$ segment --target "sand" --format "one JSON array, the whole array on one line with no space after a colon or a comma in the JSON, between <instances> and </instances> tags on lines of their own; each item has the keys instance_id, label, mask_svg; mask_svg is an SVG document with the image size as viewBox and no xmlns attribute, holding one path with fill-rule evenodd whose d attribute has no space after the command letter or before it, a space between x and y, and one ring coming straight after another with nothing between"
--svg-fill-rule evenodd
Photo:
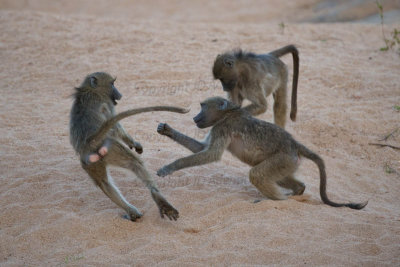
<instances>
[{"instance_id":1,"label":"sand","mask_svg":"<svg viewBox=\"0 0 400 267\"><path fill-rule=\"evenodd\" d=\"M311 13L314 1L269 1L270 6L256 6L263 1L239 2L235 5L228 1L213 3L173 1L167 4L160 1L116 1L113 7L106 1L63 1L59 4L43 1L0 1L0 85L2 96L0 107L0 180L0 266L193 266L228 265L312 266L400 266L400 150L368 144L378 142L400 147L400 130L384 141L377 141L400 126L400 112L393 107L400 104L400 56L393 51L381 52L383 44L380 25L351 23L313 24L298 22ZM224 96L219 84L212 79L211 66L216 54L239 46L261 54L290 43L296 44L300 51L300 74L298 96L298 120L287 124L287 130L299 140L325 158L328 177L328 193L333 201L370 201L362 211L327 206L322 203L318 192L319 180L316 165L304 159L297 175L307 186L304 196L282 201L273 201L265 198L247 181L249 168L226 152L220 162L183 170L164 178L156 177L157 169L177 158L189 155L188 151L156 133L157 123L164 122L189 135L201 138L207 131L197 129L191 119L199 111L199 102L209 96ZM124 213L97 188L82 169L69 141L68 123L73 87L79 85L85 75L95 71L106 71L118 77L116 84L123 96L116 110L159 104L191 106L190 114L150 113L126 119L122 123L129 133L145 147L142 157L161 190L181 213L178 222L161 219L148 191L131 173L115 170L110 171L126 198L144 213L143 218L134 223L123 218ZM268 111L258 118L272 121L272 98ZM386 34L400 25L385 25ZM285 56L284 60L292 71L291 57ZM283 21L285 26L283 30L278 24Z\"/></svg>"}]
</instances>

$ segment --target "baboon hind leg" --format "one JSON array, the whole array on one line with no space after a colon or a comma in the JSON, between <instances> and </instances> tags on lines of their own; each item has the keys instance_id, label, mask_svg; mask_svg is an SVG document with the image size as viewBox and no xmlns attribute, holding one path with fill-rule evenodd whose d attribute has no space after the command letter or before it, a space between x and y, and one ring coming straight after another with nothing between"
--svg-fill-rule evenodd
<instances>
[{"instance_id":1,"label":"baboon hind leg","mask_svg":"<svg viewBox=\"0 0 400 267\"><path fill-rule=\"evenodd\" d=\"M293 195L302 195L305 189L305 184L302 182L296 179L293 175L289 175L282 180L278 181L278 185L285 188L290 189L293 191Z\"/></svg>"},{"instance_id":2,"label":"baboon hind leg","mask_svg":"<svg viewBox=\"0 0 400 267\"><path fill-rule=\"evenodd\" d=\"M156 203L159 209L162 219L166 215L169 219L173 220L177 220L179 216L179 212L167 201L158 189L156 184L147 170L144 164L141 159L134 154L126 147L122 144L118 142L115 142L109 153L107 158L105 158L109 164L124 168L129 170L136 174L136 175L149 189L153 199Z\"/></svg>"},{"instance_id":3,"label":"baboon hind leg","mask_svg":"<svg viewBox=\"0 0 400 267\"><path fill-rule=\"evenodd\" d=\"M251 183L264 195L270 199L275 200L284 200L288 197L282 193L278 185L278 183L294 173L296 166L291 157L283 153L279 153L253 167L250 171L249 176Z\"/></svg>"},{"instance_id":4,"label":"baboon hind leg","mask_svg":"<svg viewBox=\"0 0 400 267\"><path fill-rule=\"evenodd\" d=\"M113 182L112 178L109 174L104 163L103 162L99 162L93 164L84 166L84 168L89 175L102 190L113 202L126 211L130 219L130 220L134 221L142 216L142 215L138 209L127 201Z\"/></svg>"},{"instance_id":5,"label":"baboon hind leg","mask_svg":"<svg viewBox=\"0 0 400 267\"><path fill-rule=\"evenodd\" d=\"M274 101L273 109L274 111L274 123L282 128L285 128L286 121L287 107L287 72L285 76L285 77L282 78L281 83L277 90L273 93Z\"/></svg>"}]
</instances>

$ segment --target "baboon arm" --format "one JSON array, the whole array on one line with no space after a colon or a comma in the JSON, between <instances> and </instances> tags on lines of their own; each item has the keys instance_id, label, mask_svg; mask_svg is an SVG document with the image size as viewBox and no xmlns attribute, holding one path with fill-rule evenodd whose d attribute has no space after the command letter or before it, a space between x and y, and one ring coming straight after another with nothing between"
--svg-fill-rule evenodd
<instances>
[{"instance_id":1,"label":"baboon arm","mask_svg":"<svg viewBox=\"0 0 400 267\"><path fill-rule=\"evenodd\" d=\"M267 108L267 102L266 98L262 92L262 90L253 90L253 92L258 92L253 95L248 97L249 101L251 101L251 104L243 108L243 109L247 111L254 116L261 114L265 112Z\"/></svg>"},{"instance_id":2,"label":"baboon arm","mask_svg":"<svg viewBox=\"0 0 400 267\"><path fill-rule=\"evenodd\" d=\"M174 172L178 170L190 167L202 165L213 162L218 161L221 157L229 142L226 138L221 137L217 138L211 138L211 141L207 149L183 158L177 160L168 165L165 166L159 170L158 169L157 175L161 176L165 176Z\"/></svg>"},{"instance_id":3,"label":"baboon arm","mask_svg":"<svg viewBox=\"0 0 400 267\"><path fill-rule=\"evenodd\" d=\"M171 130L170 135L167 136L179 144L185 147L194 153L197 153L203 150L206 146L206 144L198 141L177 131L176 130L171 128Z\"/></svg>"},{"instance_id":4,"label":"baboon arm","mask_svg":"<svg viewBox=\"0 0 400 267\"><path fill-rule=\"evenodd\" d=\"M206 150L199 152L183 158L177 160L168 166L171 166L171 169L175 171L178 170L185 168L202 165L216 161L218 161L221 157L222 153L218 151Z\"/></svg>"},{"instance_id":5,"label":"baboon arm","mask_svg":"<svg viewBox=\"0 0 400 267\"><path fill-rule=\"evenodd\" d=\"M228 100L240 106L242 105L243 99L243 98L240 93L238 88L234 88L233 90L227 93L227 96Z\"/></svg>"},{"instance_id":6,"label":"baboon arm","mask_svg":"<svg viewBox=\"0 0 400 267\"><path fill-rule=\"evenodd\" d=\"M143 153L143 149L142 145L138 142L137 142L126 132L124 128L120 123L116 123L113 129L118 138L122 140L130 149L133 149L134 148L136 152L140 154Z\"/></svg>"},{"instance_id":7,"label":"baboon arm","mask_svg":"<svg viewBox=\"0 0 400 267\"><path fill-rule=\"evenodd\" d=\"M120 123L116 123L115 127L117 136L127 145L130 147L132 147L135 142L133 138L128 134L124 128Z\"/></svg>"}]
</instances>

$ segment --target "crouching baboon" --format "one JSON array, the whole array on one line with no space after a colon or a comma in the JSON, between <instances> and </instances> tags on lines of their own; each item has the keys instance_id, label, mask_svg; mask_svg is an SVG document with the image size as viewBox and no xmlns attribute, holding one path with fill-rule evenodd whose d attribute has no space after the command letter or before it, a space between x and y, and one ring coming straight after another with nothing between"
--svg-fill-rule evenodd
<instances>
[{"instance_id":1,"label":"crouching baboon","mask_svg":"<svg viewBox=\"0 0 400 267\"><path fill-rule=\"evenodd\" d=\"M134 109L129 110L115 115L114 107L122 96L114 86L115 79L108 74L103 72L99 72L88 75L79 88L75 88L74 101L70 115L70 141L76 152L80 154L81 164L83 168L93 180L112 201L127 212L129 219L134 221L142 216L138 209L126 200L115 185L111 177L108 172L107 167L111 165L128 169L135 173L144 183L149 189L154 200L158 206L162 218L165 214L170 220L176 220L179 216L178 211L166 200L158 189L156 184L151 177L139 155L129 150L135 147L136 153L142 153L142 146L131 137L118 122L121 119L140 113L154 111L168 111L182 113L186 113L189 111L181 108L166 106L158 106Z\"/></svg>"},{"instance_id":2,"label":"crouching baboon","mask_svg":"<svg viewBox=\"0 0 400 267\"><path fill-rule=\"evenodd\" d=\"M297 110L297 89L299 69L299 60L298 51L294 45L288 45L272 52L258 55L240 50L225 53L216 57L212 70L214 79L219 79L222 85L224 91L226 91L229 100L237 105L241 106L244 99L248 99L251 104L243 108L255 116L265 112L267 108L267 102L266 97L272 93L274 100L274 122L279 126L285 128L287 107L286 101L287 89L288 71L286 65L278 58L288 53L292 53L294 70L293 75L292 89L291 108L290 118L295 122Z\"/></svg>"},{"instance_id":3,"label":"crouching baboon","mask_svg":"<svg viewBox=\"0 0 400 267\"><path fill-rule=\"evenodd\" d=\"M293 176L300 163L300 156L310 159L318 166L320 174L320 194L324 203L334 207L346 206L355 209L361 209L368 203L336 203L328 199L326 192L326 177L324 161L316 154L298 142L285 130L275 125L252 117L246 110L231 102L220 97L207 98L201 105L201 112L193 118L198 128L212 127L204 142L200 142L182 134L163 123L159 124L157 131L191 150L194 154L177 160L159 169L156 175L165 176L181 169L201 165L220 160L225 149L227 149L235 156L252 167L249 174L250 181L265 196L274 200L288 199L280 190L279 186L292 190L294 195L302 195L305 189L305 185Z\"/></svg>"}]
</instances>

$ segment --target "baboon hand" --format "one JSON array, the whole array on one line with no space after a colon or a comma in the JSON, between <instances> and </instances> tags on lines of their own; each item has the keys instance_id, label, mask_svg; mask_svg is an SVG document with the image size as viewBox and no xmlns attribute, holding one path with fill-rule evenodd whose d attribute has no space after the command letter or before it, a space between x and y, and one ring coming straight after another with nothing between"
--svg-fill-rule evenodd
<instances>
[{"instance_id":1,"label":"baboon hand","mask_svg":"<svg viewBox=\"0 0 400 267\"><path fill-rule=\"evenodd\" d=\"M171 129L169 125L165 123L160 123L157 128L157 131L159 134L169 136L170 134L170 129Z\"/></svg>"},{"instance_id":2,"label":"baboon hand","mask_svg":"<svg viewBox=\"0 0 400 267\"><path fill-rule=\"evenodd\" d=\"M135 150L138 154L142 154L143 153L143 149L142 145L138 142L134 141L130 136L129 138L126 142L129 148L132 149L134 148Z\"/></svg>"},{"instance_id":3,"label":"baboon hand","mask_svg":"<svg viewBox=\"0 0 400 267\"><path fill-rule=\"evenodd\" d=\"M167 165L161 168L157 171L157 175L161 177L164 177L174 172L172 171L174 170L169 169L171 168L167 166L169 165Z\"/></svg>"},{"instance_id":4,"label":"baboon hand","mask_svg":"<svg viewBox=\"0 0 400 267\"><path fill-rule=\"evenodd\" d=\"M144 153L143 152L143 148L142 145L138 142L134 142L133 146L134 146L136 152L140 154Z\"/></svg>"}]
</instances>

